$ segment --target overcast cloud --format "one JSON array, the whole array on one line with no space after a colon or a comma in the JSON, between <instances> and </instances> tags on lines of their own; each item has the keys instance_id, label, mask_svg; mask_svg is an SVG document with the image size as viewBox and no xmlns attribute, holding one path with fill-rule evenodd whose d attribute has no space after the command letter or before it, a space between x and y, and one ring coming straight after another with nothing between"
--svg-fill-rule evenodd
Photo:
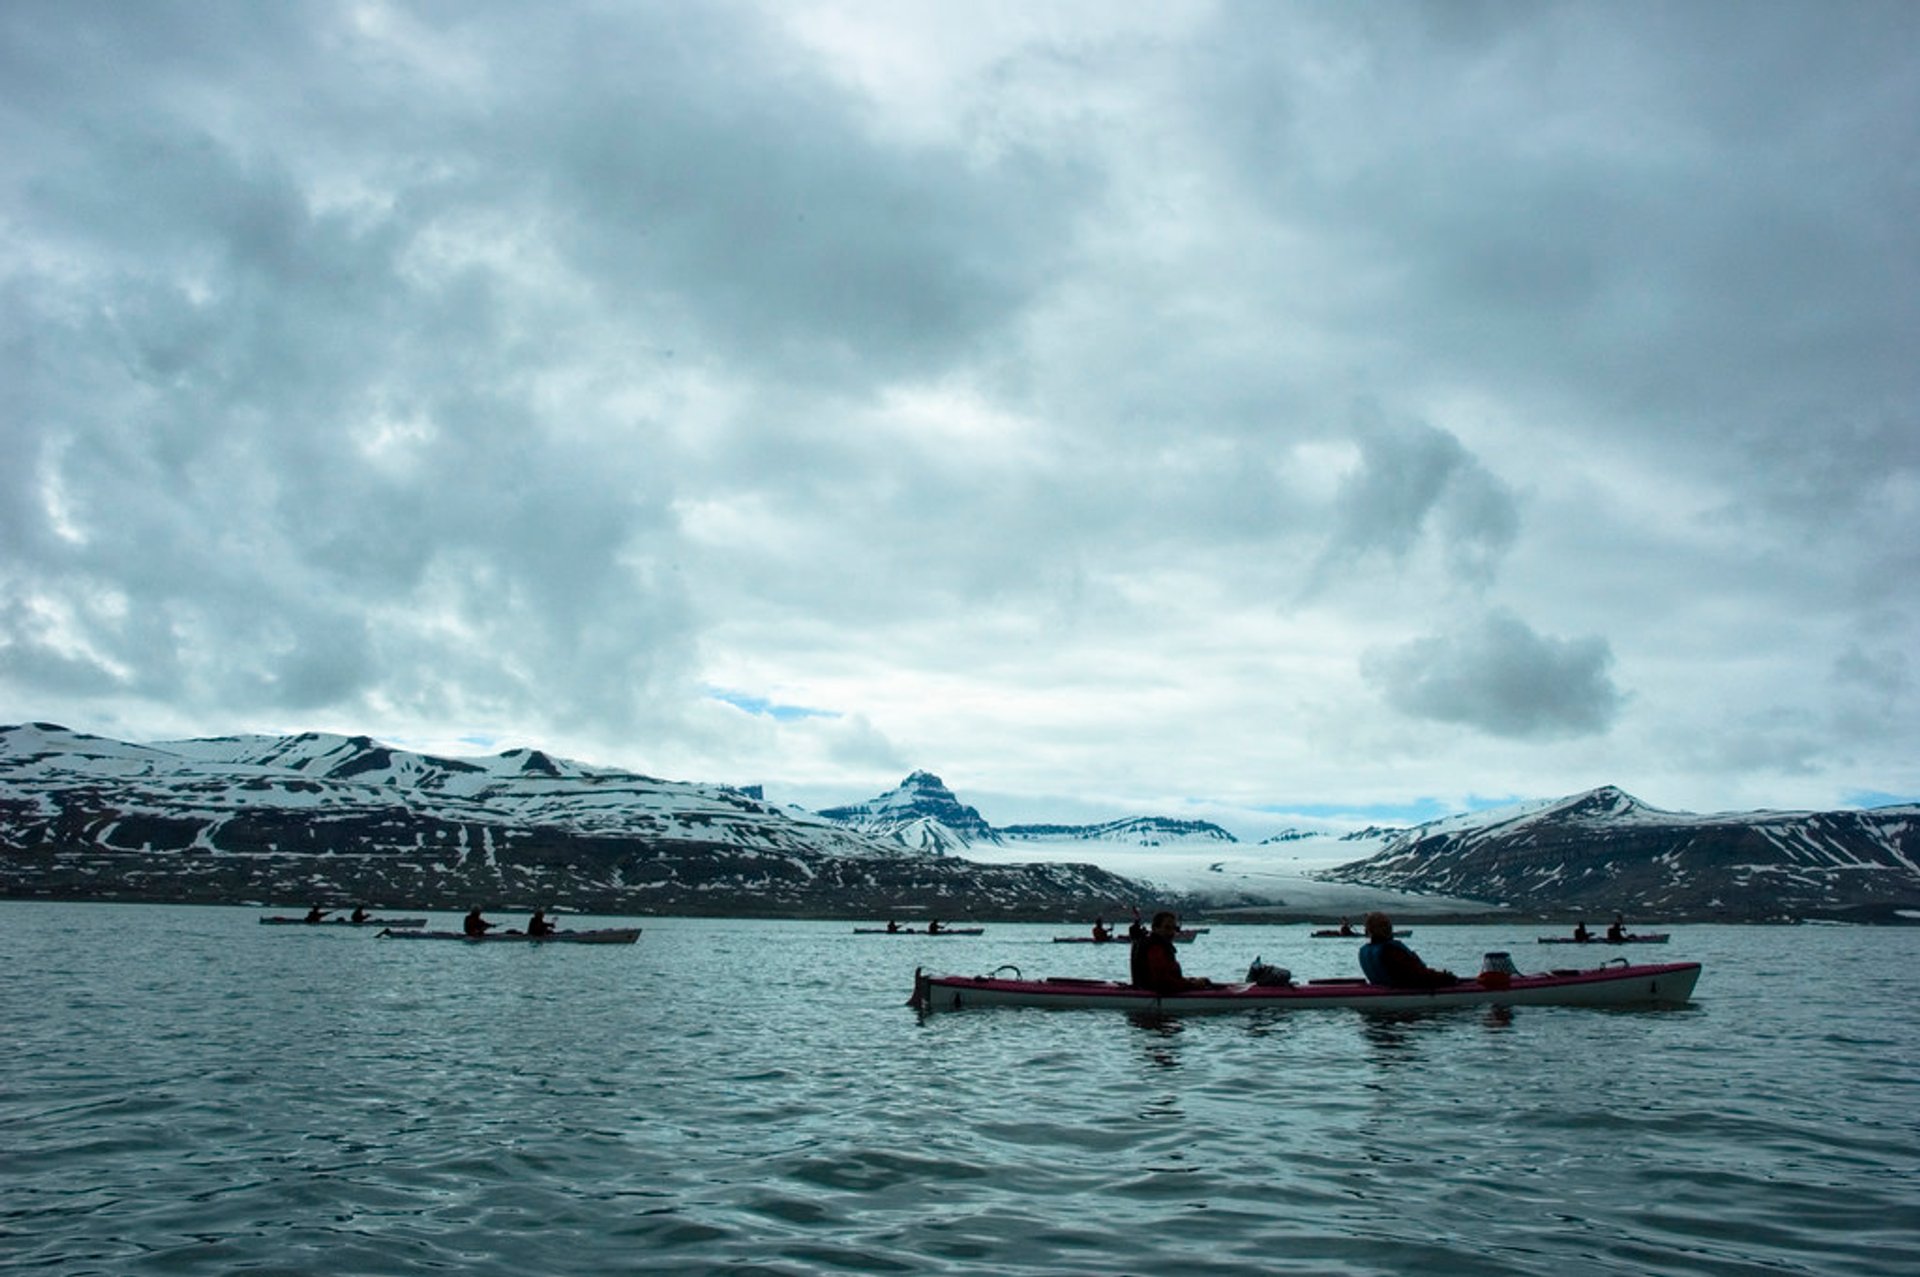
<instances>
[{"instance_id":1,"label":"overcast cloud","mask_svg":"<svg viewBox=\"0 0 1920 1277\"><path fill-rule=\"evenodd\" d=\"M1827 807L1920 798L1920 58L1920 7L1909 3L1308 5L1036 3L9 3L0 15L0 715L134 738L327 729L470 755L524 744L674 778L750 783L811 806L865 797L927 767L998 821L1133 810L1212 816L1253 837L1295 812L1440 811L1616 784L1667 808Z\"/></svg>"}]
</instances>

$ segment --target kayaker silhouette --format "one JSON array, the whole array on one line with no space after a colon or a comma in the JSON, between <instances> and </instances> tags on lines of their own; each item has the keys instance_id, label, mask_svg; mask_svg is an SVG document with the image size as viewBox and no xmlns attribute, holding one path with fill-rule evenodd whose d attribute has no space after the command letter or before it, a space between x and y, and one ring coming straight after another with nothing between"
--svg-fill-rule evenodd
<instances>
[{"instance_id":1,"label":"kayaker silhouette","mask_svg":"<svg viewBox=\"0 0 1920 1277\"><path fill-rule=\"evenodd\" d=\"M306 915L304 921L308 923L320 923L331 910L324 910L317 905L313 905Z\"/></svg>"},{"instance_id":2,"label":"kayaker silhouette","mask_svg":"<svg viewBox=\"0 0 1920 1277\"><path fill-rule=\"evenodd\" d=\"M1624 942L1627 934L1624 924L1623 916L1617 912L1613 921L1610 925L1607 932L1607 940L1616 943Z\"/></svg>"},{"instance_id":3,"label":"kayaker silhouette","mask_svg":"<svg viewBox=\"0 0 1920 1277\"><path fill-rule=\"evenodd\" d=\"M1168 910L1155 914L1150 931L1146 938L1134 944L1130 958L1130 983L1135 987L1148 989L1160 994L1174 994L1190 989L1212 987L1213 982L1203 977L1188 977L1184 975L1174 945L1179 929L1177 916Z\"/></svg>"},{"instance_id":4,"label":"kayaker silhouette","mask_svg":"<svg viewBox=\"0 0 1920 1277\"><path fill-rule=\"evenodd\" d=\"M487 930L493 928L494 924L485 920L482 916L481 907L475 906L470 910L463 923L463 931L468 936L476 937L484 935Z\"/></svg>"},{"instance_id":5,"label":"kayaker silhouette","mask_svg":"<svg viewBox=\"0 0 1920 1277\"><path fill-rule=\"evenodd\" d=\"M1428 967L1406 944L1394 938L1391 918L1384 913L1376 911L1366 916L1365 927L1369 942L1361 947L1358 958L1369 984L1402 988L1431 988L1460 983L1460 978L1450 971Z\"/></svg>"},{"instance_id":6,"label":"kayaker silhouette","mask_svg":"<svg viewBox=\"0 0 1920 1277\"><path fill-rule=\"evenodd\" d=\"M552 935L555 930L554 924L546 918L544 908L536 909L527 925L526 934L530 936L543 936Z\"/></svg>"}]
</instances>

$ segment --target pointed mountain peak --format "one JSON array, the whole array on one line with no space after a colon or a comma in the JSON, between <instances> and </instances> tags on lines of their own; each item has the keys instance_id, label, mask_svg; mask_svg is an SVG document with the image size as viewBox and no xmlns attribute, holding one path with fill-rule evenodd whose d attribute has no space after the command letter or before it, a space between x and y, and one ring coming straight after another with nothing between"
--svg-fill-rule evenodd
<instances>
[{"instance_id":1,"label":"pointed mountain peak","mask_svg":"<svg viewBox=\"0 0 1920 1277\"><path fill-rule=\"evenodd\" d=\"M911 773L898 787L863 803L820 811L820 816L870 832L897 835L910 826L930 824L944 827L961 841L999 842L997 835L976 809L962 803L939 777L922 769ZM916 834L915 844L924 845L927 839Z\"/></svg>"},{"instance_id":2,"label":"pointed mountain peak","mask_svg":"<svg viewBox=\"0 0 1920 1277\"><path fill-rule=\"evenodd\" d=\"M1633 796L1613 785L1603 785L1568 800L1560 810L1563 815L1584 819L1608 819L1631 815L1649 809Z\"/></svg>"}]
</instances>

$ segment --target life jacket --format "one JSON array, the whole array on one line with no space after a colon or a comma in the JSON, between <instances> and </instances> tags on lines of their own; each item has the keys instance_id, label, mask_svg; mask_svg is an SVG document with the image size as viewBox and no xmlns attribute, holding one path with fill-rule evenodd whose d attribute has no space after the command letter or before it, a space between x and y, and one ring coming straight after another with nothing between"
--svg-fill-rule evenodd
<instances>
[{"instance_id":1,"label":"life jacket","mask_svg":"<svg viewBox=\"0 0 1920 1277\"><path fill-rule=\"evenodd\" d=\"M1159 992L1173 992L1183 987L1183 975L1172 940L1151 936L1134 945L1130 957L1130 983L1135 987L1149 989Z\"/></svg>"},{"instance_id":2,"label":"life jacket","mask_svg":"<svg viewBox=\"0 0 1920 1277\"><path fill-rule=\"evenodd\" d=\"M1362 946L1359 952L1359 961L1364 975L1369 984L1386 985L1388 981L1382 950L1384 946L1379 942L1370 942Z\"/></svg>"}]
</instances>

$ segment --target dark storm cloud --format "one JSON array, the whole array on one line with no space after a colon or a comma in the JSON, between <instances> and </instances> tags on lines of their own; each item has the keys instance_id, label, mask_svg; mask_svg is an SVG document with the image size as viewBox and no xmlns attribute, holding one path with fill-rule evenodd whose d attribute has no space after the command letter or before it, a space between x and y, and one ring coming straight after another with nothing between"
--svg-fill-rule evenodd
<instances>
[{"instance_id":1,"label":"dark storm cloud","mask_svg":"<svg viewBox=\"0 0 1920 1277\"><path fill-rule=\"evenodd\" d=\"M1565 640L1541 636L1512 614L1495 612L1460 630L1413 640L1398 647L1370 652L1362 660L1366 678L1396 710L1417 718L1468 725L1497 737L1547 739L1590 735L1607 731L1625 699L1610 677L1612 655L1607 641L1598 637Z\"/></svg>"},{"instance_id":2,"label":"dark storm cloud","mask_svg":"<svg viewBox=\"0 0 1920 1277\"><path fill-rule=\"evenodd\" d=\"M1361 463L1342 481L1335 505L1333 530L1323 568L1377 553L1396 561L1404 560L1428 532L1438 539L1449 567L1461 580L1480 584L1491 578L1516 536L1519 524L1518 503L1509 487L1489 471L1448 432L1420 424L1390 424L1370 419L1357 431Z\"/></svg>"},{"instance_id":3,"label":"dark storm cloud","mask_svg":"<svg viewBox=\"0 0 1920 1277\"><path fill-rule=\"evenodd\" d=\"M1390 16L1362 8L1319 9L1306 22L1320 61L1301 76L1302 29L1295 16L1267 6L1228 6L1221 23L1221 76L1209 102L1250 178L1247 189L1280 225L1310 233L1322 251L1335 254L1359 288L1307 300L1319 316L1391 342L1413 370L1457 379L1492 380L1550 403L1581 399L1619 412L1621 430L1734 462L1761 461L1811 428L1847 427L1848 404L1911 401L1913 340L1920 329L1919 259L1902 211L1920 202L1920 64L1890 53L1920 42L1920 8L1895 5L1546 5L1432 6ZM1391 305L1381 305L1378 281L1391 281Z\"/></svg>"}]
</instances>

